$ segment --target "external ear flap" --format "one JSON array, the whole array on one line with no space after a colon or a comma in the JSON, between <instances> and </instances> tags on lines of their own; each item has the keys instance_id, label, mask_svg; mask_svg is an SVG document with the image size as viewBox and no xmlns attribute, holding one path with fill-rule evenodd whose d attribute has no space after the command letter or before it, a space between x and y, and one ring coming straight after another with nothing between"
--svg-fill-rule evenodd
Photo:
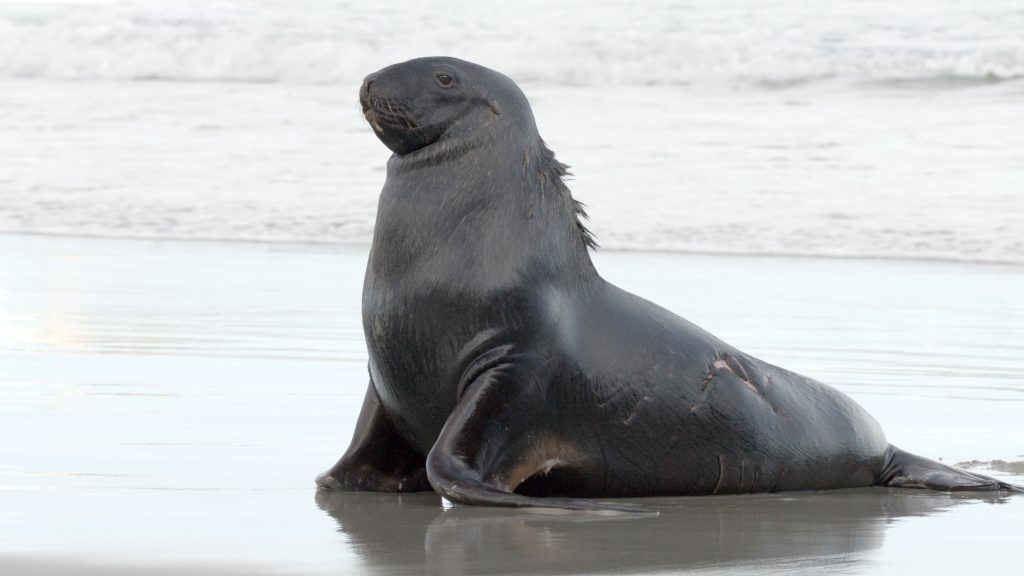
<instances>
[{"instance_id":1,"label":"external ear flap","mask_svg":"<svg viewBox=\"0 0 1024 576\"><path fill-rule=\"evenodd\" d=\"M501 115L501 112L498 106L496 101L492 100L491 99L488 103L490 108L494 114L494 115L499 116Z\"/></svg>"}]
</instances>

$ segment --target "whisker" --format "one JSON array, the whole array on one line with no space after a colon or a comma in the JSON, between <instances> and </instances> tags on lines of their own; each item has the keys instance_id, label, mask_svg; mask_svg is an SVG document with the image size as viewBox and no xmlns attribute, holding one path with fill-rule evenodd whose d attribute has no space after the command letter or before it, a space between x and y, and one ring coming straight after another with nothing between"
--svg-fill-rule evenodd
<instances>
[{"instance_id":1,"label":"whisker","mask_svg":"<svg viewBox=\"0 0 1024 576\"><path fill-rule=\"evenodd\" d=\"M369 95L368 101L369 110L372 114L372 121L380 125L386 125L412 131L421 131L420 125L409 113L409 106L402 99Z\"/></svg>"}]
</instances>

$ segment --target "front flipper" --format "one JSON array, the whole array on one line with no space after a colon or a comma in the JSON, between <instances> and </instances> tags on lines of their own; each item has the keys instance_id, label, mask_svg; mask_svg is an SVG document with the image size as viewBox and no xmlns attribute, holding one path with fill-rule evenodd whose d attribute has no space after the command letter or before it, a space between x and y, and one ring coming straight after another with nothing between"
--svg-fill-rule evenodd
<instances>
[{"instance_id":1,"label":"front flipper","mask_svg":"<svg viewBox=\"0 0 1024 576\"><path fill-rule=\"evenodd\" d=\"M411 492L432 490L426 475L423 457L416 453L399 434L385 413L371 381L367 391L349 448L336 465L316 478L318 489L357 491L398 492Z\"/></svg>"},{"instance_id":2,"label":"front flipper","mask_svg":"<svg viewBox=\"0 0 1024 576\"><path fill-rule=\"evenodd\" d=\"M885 486L909 488L922 488L945 491L1007 491L1013 493L1024 493L1024 487L1001 481L987 476L966 471L906 452L890 445L887 452L886 462L878 483Z\"/></svg>"},{"instance_id":3,"label":"front flipper","mask_svg":"<svg viewBox=\"0 0 1024 576\"><path fill-rule=\"evenodd\" d=\"M511 507L532 507L595 511L658 514L651 510L606 504L584 499L555 497L547 498L529 497L513 492L524 480L563 464L578 464L581 458L568 443L559 441L536 429L533 419L544 406L528 405L521 388L510 374L508 365L501 365L478 376L465 392L449 417L426 461L427 476L434 489L453 503Z\"/></svg>"}]
</instances>

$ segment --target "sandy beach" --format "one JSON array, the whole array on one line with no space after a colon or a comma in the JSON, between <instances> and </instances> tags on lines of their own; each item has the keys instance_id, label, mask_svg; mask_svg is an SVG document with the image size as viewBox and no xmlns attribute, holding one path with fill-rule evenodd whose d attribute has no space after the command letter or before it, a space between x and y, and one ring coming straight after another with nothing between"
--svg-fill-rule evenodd
<instances>
[{"instance_id":1,"label":"sandy beach","mask_svg":"<svg viewBox=\"0 0 1024 576\"><path fill-rule=\"evenodd\" d=\"M207 243L0 235L0 558L3 574L215 574L441 574L740 573L831 574L1019 572L1024 500L887 489L752 496L660 499L643 503L663 511L659 518L623 519L446 506L435 495L315 494L312 478L335 460L347 444L365 385L365 355L358 306L366 248L302 244ZM948 462L1024 459L1024 342L1023 269L1019 267L935 262L708 256L607 251L595 257L605 277L678 313L759 357L826 381L856 398L880 421L894 444ZM996 472L999 477L1020 483L1023 477Z\"/></svg>"}]
</instances>

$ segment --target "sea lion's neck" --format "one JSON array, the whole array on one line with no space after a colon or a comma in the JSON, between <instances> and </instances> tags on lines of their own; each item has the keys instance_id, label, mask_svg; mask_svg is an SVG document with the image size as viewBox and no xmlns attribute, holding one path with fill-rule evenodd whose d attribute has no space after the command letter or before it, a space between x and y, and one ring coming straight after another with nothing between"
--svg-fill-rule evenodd
<instances>
[{"instance_id":1,"label":"sea lion's neck","mask_svg":"<svg viewBox=\"0 0 1024 576\"><path fill-rule=\"evenodd\" d=\"M377 268L376 273L413 272L443 282L506 286L524 281L565 280L586 282L597 276L588 252L588 237L577 221L576 205L562 181L564 169L537 136L506 129L490 131L475 140L441 141L411 155L391 157L378 209L371 266Z\"/></svg>"}]
</instances>

